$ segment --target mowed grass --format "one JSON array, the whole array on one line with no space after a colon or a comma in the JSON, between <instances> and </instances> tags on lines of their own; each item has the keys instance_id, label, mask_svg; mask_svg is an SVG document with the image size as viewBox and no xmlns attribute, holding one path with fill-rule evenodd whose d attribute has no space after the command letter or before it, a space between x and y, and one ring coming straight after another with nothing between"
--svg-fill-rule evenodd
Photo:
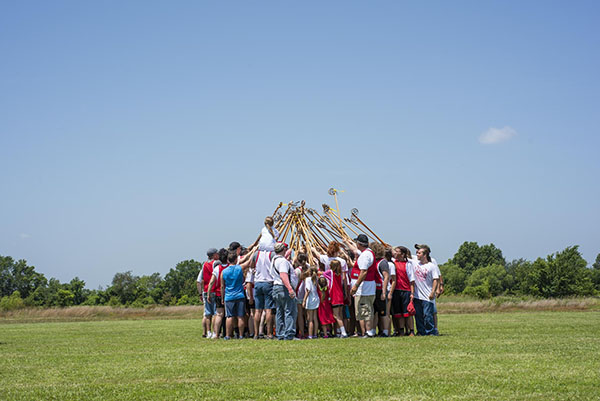
<instances>
[{"instance_id":1,"label":"mowed grass","mask_svg":"<svg viewBox=\"0 0 600 401\"><path fill-rule=\"evenodd\" d=\"M596 400L600 398L600 311L582 312L529 312L440 315L441 337L428 337L377 339L327 339L286 342L262 340L207 340L201 338L201 323L200 319L103 321L12 324L0 325L0 400L72 399L89 400L205 399L218 400L245 399L303 400L346 399L447 400Z\"/></svg>"}]
</instances>

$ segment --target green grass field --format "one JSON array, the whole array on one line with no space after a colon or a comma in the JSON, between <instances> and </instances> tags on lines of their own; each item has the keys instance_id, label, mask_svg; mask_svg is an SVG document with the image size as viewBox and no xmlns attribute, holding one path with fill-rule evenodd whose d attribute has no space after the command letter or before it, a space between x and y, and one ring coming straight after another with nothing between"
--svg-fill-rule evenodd
<instances>
[{"instance_id":1,"label":"green grass field","mask_svg":"<svg viewBox=\"0 0 600 401\"><path fill-rule=\"evenodd\" d=\"M487 400L600 400L600 311L582 312L524 312L440 315L441 337L374 339L337 339L285 342L262 340L206 340L201 338L201 321L196 319L164 320L138 320L0 324L0 400L78 399L85 400L205 399L218 400L245 399L306 400L310 399Z\"/></svg>"}]
</instances>

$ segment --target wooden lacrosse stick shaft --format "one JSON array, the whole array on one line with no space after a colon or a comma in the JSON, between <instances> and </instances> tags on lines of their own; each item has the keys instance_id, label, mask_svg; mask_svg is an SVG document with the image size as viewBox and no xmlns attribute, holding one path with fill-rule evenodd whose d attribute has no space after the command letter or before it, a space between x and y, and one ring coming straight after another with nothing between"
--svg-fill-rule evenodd
<instances>
[{"instance_id":1,"label":"wooden lacrosse stick shaft","mask_svg":"<svg viewBox=\"0 0 600 401\"><path fill-rule=\"evenodd\" d=\"M318 244L319 242L322 247L326 247L329 241L327 240L327 236L321 232L316 222L312 220L313 216L309 216L309 215L305 213L304 215L305 219L304 221L305 223L308 227L312 235Z\"/></svg>"},{"instance_id":2,"label":"wooden lacrosse stick shaft","mask_svg":"<svg viewBox=\"0 0 600 401\"><path fill-rule=\"evenodd\" d=\"M366 231L355 223L354 221L350 220L347 221L350 223L362 233L368 236L371 240L376 241L376 237L375 239L370 233Z\"/></svg>"},{"instance_id":3,"label":"wooden lacrosse stick shaft","mask_svg":"<svg viewBox=\"0 0 600 401\"><path fill-rule=\"evenodd\" d=\"M351 240L351 239L347 234L343 228L342 226L343 224L338 216L334 213L330 213L330 210L327 214L332 216L340 222L342 224L338 224L339 231L342 236L343 237L347 239Z\"/></svg>"},{"instance_id":4,"label":"wooden lacrosse stick shaft","mask_svg":"<svg viewBox=\"0 0 600 401\"><path fill-rule=\"evenodd\" d=\"M345 224L345 227L349 229L354 235L358 236L359 234L355 231L347 224ZM348 219L343 219L347 222L350 220Z\"/></svg>"},{"instance_id":5,"label":"wooden lacrosse stick shaft","mask_svg":"<svg viewBox=\"0 0 600 401\"><path fill-rule=\"evenodd\" d=\"M363 222L362 221L357 215L354 215L354 216L357 220L360 223L374 236L386 247L390 247L390 245L388 244L380 238Z\"/></svg>"}]
</instances>

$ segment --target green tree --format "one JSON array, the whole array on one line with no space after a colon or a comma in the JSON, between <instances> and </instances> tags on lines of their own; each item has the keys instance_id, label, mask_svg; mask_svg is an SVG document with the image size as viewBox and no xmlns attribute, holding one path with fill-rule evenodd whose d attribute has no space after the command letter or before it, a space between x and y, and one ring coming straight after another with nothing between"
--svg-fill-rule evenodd
<instances>
[{"instance_id":1,"label":"green tree","mask_svg":"<svg viewBox=\"0 0 600 401\"><path fill-rule=\"evenodd\" d=\"M444 281L444 292L448 294L461 294L466 286L467 273L457 265L452 263L446 263L440 266L440 270Z\"/></svg>"},{"instance_id":2,"label":"green tree","mask_svg":"<svg viewBox=\"0 0 600 401\"><path fill-rule=\"evenodd\" d=\"M75 295L69 290L61 288L57 292L57 305L61 307L73 306L74 302Z\"/></svg>"},{"instance_id":3,"label":"green tree","mask_svg":"<svg viewBox=\"0 0 600 401\"><path fill-rule=\"evenodd\" d=\"M164 282L164 290L169 293L171 297L177 299L184 295L188 295L190 299L198 298L197 294L196 283L197 276L201 268L201 263L194 260L186 260L179 263L166 274ZM165 298L163 293L163 303Z\"/></svg>"},{"instance_id":4,"label":"green tree","mask_svg":"<svg viewBox=\"0 0 600 401\"><path fill-rule=\"evenodd\" d=\"M119 302L123 305L127 305L131 303L136 299L137 295L137 283L140 277L132 275L132 271L128 271L123 273L116 273L113 278L111 287L107 290L111 295L117 298ZM114 301L111 302L114 304Z\"/></svg>"},{"instance_id":5,"label":"green tree","mask_svg":"<svg viewBox=\"0 0 600 401\"><path fill-rule=\"evenodd\" d=\"M0 296L8 296L18 290L22 298L26 298L34 291L36 287L43 284L45 280L44 275L36 272L34 266L28 266L25 260L14 261L11 257L6 257L0 256Z\"/></svg>"},{"instance_id":6,"label":"green tree","mask_svg":"<svg viewBox=\"0 0 600 401\"><path fill-rule=\"evenodd\" d=\"M587 263L583 258L580 253L577 246L568 247L561 252L547 256L545 267L541 272L539 284L542 296L547 297L562 297L580 295L591 295L593 292L593 284L587 270Z\"/></svg>"},{"instance_id":7,"label":"green tree","mask_svg":"<svg viewBox=\"0 0 600 401\"><path fill-rule=\"evenodd\" d=\"M469 275L474 271L482 267L485 267L494 264L505 266L506 262L500 249L496 248L494 244L491 244L480 246L475 242L464 242L459 248L457 252L449 262L458 266L461 268Z\"/></svg>"},{"instance_id":8,"label":"green tree","mask_svg":"<svg viewBox=\"0 0 600 401\"><path fill-rule=\"evenodd\" d=\"M499 295L512 286L512 276L508 274L504 266L498 264L494 264L475 270L467 280L467 286L464 291L465 294L474 295L483 298L488 298Z\"/></svg>"},{"instance_id":9,"label":"green tree","mask_svg":"<svg viewBox=\"0 0 600 401\"><path fill-rule=\"evenodd\" d=\"M591 279L593 283L596 290L596 291L600 291L600 254L598 254L590 272Z\"/></svg>"},{"instance_id":10,"label":"green tree","mask_svg":"<svg viewBox=\"0 0 600 401\"><path fill-rule=\"evenodd\" d=\"M35 306L37 307L48 306L50 301L50 291L48 287L48 282L44 279L45 281L43 285L39 285L24 301L27 306Z\"/></svg>"},{"instance_id":11,"label":"green tree","mask_svg":"<svg viewBox=\"0 0 600 401\"><path fill-rule=\"evenodd\" d=\"M522 258L519 258L507 263L506 268L507 273L513 277L514 286L513 287L513 292L525 295L540 295L538 286L539 282L539 272L537 271L538 265L536 265L536 269L533 269L532 263Z\"/></svg>"},{"instance_id":12,"label":"green tree","mask_svg":"<svg viewBox=\"0 0 600 401\"><path fill-rule=\"evenodd\" d=\"M9 296L5 296L0 298L0 310L6 310L6 311L24 308L25 304L19 292L20 291L15 291Z\"/></svg>"},{"instance_id":13,"label":"green tree","mask_svg":"<svg viewBox=\"0 0 600 401\"><path fill-rule=\"evenodd\" d=\"M50 278L49 282L48 280L47 306L61 306L61 301L58 294L61 289L64 289L60 281L55 278Z\"/></svg>"},{"instance_id":14,"label":"green tree","mask_svg":"<svg viewBox=\"0 0 600 401\"><path fill-rule=\"evenodd\" d=\"M136 300L139 300L142 305L145 305L153 303L159 303L162 298L163 287L162 286L163 281L159 273L154 273L151 275L144 275L139 278L136 285L137 287Z\"/></svg>"},{"instance_id":15,"label":"green tree","mask_svg":"<svg viewBox=\"0 0 600 401\"><path fill-rule=\"evenodd\" d=\"M85 290L85 282L77 277L75 277L70 281L68 285L66 285L66 289L70 291L73 295L73 305L79 305L83 303L89 294L89 290Z\"/></svg>"}]
</instances>

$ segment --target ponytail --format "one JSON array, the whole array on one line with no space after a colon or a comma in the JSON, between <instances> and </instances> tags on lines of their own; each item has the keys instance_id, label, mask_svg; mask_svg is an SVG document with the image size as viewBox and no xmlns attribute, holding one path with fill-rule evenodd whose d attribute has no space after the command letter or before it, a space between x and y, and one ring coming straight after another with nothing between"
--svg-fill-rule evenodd
<instances>
[{"instance_id":1,"label":"ponytail","mask_svg":"<svg viewBox=\"0 0 600 401\"><path fill-rule=\"evenodd\" d=\"M264 221L265 227L266 227L273 238L275 240L276 240L274 231L273 230L274 221L272 217L271 216L267 216Z\"/></svg>"}]
</instances>

